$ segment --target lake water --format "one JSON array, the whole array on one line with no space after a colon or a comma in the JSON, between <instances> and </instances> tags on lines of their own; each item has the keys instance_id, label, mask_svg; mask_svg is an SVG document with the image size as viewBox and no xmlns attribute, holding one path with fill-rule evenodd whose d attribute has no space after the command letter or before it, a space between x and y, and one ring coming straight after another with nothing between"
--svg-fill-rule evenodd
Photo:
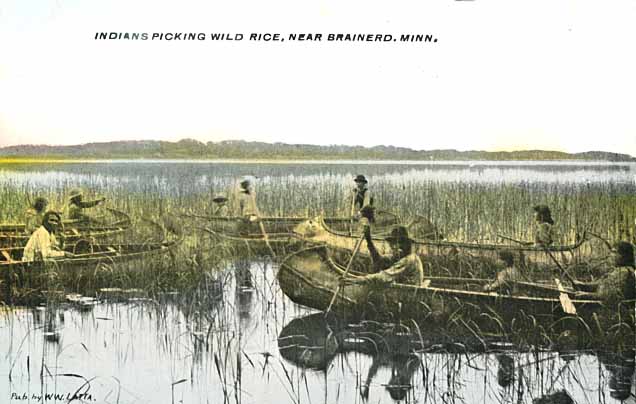
<instances>
[{"instance_id":1,"label":"lake water","mask_svg":"<svg viewBox=\"0 0 636 404\"><path fill-rule=\"evenodd\" d=\"M235 184L238 177L254 175L258 177L257 186L266 188L270 183L297 184L309 184L319 182L327 182L350 186L355 175L363 172L372 184L468 183L491 184L553 184L566 186L574 184L595 185L611 182L633 186L636 178L636 163L568 162L416 162L306 162L284 163L236 163L200 161L113 161L94 163L82 163L10 165L0 166L0 184L37 189L59 188L79 185L114 190L122 189L140 192L151 190L170 195L188 193L207 192L210 188L221 189Z\"/></svg>"},{"instance_id":2,"label":"lake water","mask_svg":"<svg viewBox=\"0 0 636 404\"><path fill-rule=\"evenodd\" d=\"M459 349L466 341L456 340L457 353L448 353L453 343L438 343L423 336L424 345L395 344L375 355L363 341L358 345L350 341L334 349L326 346L324 337L328 331L319 326L321 316L292 304L279 290L274 275L276 268L268 263L253 263L249 266L234 266L209 281L219 285L216 296L207 295L190 301L179 295L167 295L157 301L103 302L87 312L70 306L13 310L0 316L0 399L4 402L39 402L38 397L57 394L66 402L69 394L84 394L84 402L127 403L364 403L362 385L369 381L367 401L371 403L393 403L395 397L414 403L479 403L502 402L530 403L542 395L564 390L579 403L614 403L617 385L629 390L634 370L633 358L600 357L594 352L567 354L543 350L531 353L511 351L505 345L488 353ZM52 326L59 331L59 338L48 341L44 334ZM303 353L296 355L284 351L299 345ZM371 367L376 367L376 373L368 379Z\"/></svg>"}]
</instances>

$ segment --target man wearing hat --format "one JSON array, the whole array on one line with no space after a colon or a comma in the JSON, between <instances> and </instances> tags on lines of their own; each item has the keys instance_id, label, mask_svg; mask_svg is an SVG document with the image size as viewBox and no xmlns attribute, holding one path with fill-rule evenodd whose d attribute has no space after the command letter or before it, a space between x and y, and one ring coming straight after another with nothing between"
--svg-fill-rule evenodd
<instances>
[{"instance_id":1,"label":"man wearing hat","mask_svg":"<svg viewBox=\"0 0 636 404\"><path fill-rule=\"evenodd\" d=\"M238 197L237 195L238 203L239 215L247 219L248 221L253 222L257 221L258 217L258 209L256 203L256 197L254 189L253 189L251 180L248 178L243 178L239 184Z\"/></svg>"},{"instance_id":2,"label":"man wearing hat","mask_svg":"<svg viewBox=\"0 0 636 404\"><path fill-rule=\"evenodd\" d=\"M251 232L259 231L256 226L260 216L256 203L256 196L252 186L252 180L248 177L244 177L239 184L239 187L236 200L237 208L238 210L237 215L243 218L242 222L239 223L238 230L240 234L247 234Z\"/></svg>"},{"instance_id":3,"label":"man wearing hat","mask_svg":"<svg viewBox=\"0 0 636 404\"><path fill-rule=\"evenodd\" d=\"M407 227L400 225L394 226L386 239L391 249L391 256L382 256L377 250L372 239L370 225L364 225L364 235L372 260L374 269L376 273L365 276L364 280L368 282L373 282L381 284L386 284L394 282L419 286L423 283L424 274L423 265L418 255L412 251L412 241L409 237ZM363 210L363 214L367 217L369 208Z\"/></svg>"},{"instance_id":4,"label":"man wearing hat","mask_svg":"<svg viewBox=\"0 0 636 404\"><path fill-rule=\"evenodd\" d=\"M359 174L353 179L357 186L352 190L351 201L351 216L358 220L361 216L360 211L367 206L373 206L373 198L368 188L368 181L364 175ZM371 222L375 221L374 220L374 216L367 219Z\"/></svg>"},{"instance_id":5,"label":"man wearing hat","mask_svg":"<svg viewBox=\"0 0 636 404\"><path fill-rule=\"evenodd\" d=\"M537 245L550 246L555 240L554 222L551 216L551 212L548 206L544 205L538 205L533 208L535 215L536 226L535 235L535 244Z\"/></svg>"},{"instance_id":6,"label":"man wearing hat","mask_svg":"<svg viewBox=\"0 0 636 404\"><path fill-rule=\"evenodd\" d=\"M74 220L79 220L84 222L95 221L95 219L90 216L83 213L83 209L91 208L103 202L107 199L104 197L91 201L83 201L83 193L81 189L73 189L69 195L68 214L69 219Z\"/></svg>"},{"instance_id":7,"label":"man wearing hat","mask_svg":"<svg viewBox=\"0 0 636 404\"><path fill-rule=\"evenodd\" d=\"M23 254L22 261L28 262L38 260L47 260L69 256L73 254L60 250L55 236L61 225L61 218L59 213L52 211L47 211L43 217L42 224L30 237L24 249Z\"/></svg>"},{"instance_id":8,"label":"man wearing hat","mask_svg":"<svg viewBox=\"0 0 636 404\"><path fill-rule=\"evenodd\" d=\"M215 207L213 215L216 216L226 216L229 214L228 199L224 194L216 194L212 200L212 201L215 205Z\"/></svg>"}]
</instances>

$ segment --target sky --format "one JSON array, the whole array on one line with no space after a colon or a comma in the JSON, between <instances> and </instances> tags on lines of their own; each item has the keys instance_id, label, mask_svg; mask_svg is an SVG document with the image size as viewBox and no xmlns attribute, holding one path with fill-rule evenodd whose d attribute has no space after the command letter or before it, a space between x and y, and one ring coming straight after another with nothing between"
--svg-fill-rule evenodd
<instances>
[{"instance_id":1,"label":"sky","mask_svg":"<svg viewBox=\"0 0 636 404\"><path fill-rule=\"evenodd\" d=\"M75 0L3 0L0 4L0 146L23 144L73 144L119 140L194 138L201 141L241 140L312 144L391 145L421 149L498 150L545 149L573 152L600 150L636 155L636 57L634 50L636 2L632 0L601 1L575 0L374 1L308 0L236 0L113 0L105 2L82 2ZM94 40L96 32L137 33L244 33L243 41ZM327 33L416 34L432 34L437 43L327 42ZM285 39L291 33L323 33L323 41L310 42L247 41L250 33L278 33Z\"/></svg>"}]
</instances>

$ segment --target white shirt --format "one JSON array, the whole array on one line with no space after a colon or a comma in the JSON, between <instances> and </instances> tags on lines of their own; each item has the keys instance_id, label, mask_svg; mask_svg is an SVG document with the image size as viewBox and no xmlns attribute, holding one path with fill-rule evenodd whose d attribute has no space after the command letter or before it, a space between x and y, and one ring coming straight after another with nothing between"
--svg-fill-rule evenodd
<instances>
[{"instance_id":1,"label":"white shirt","mask_svg":"<svg viewBox=\"0 0 636 404\"><path fill-rule=\"evenodd\" d=\"M30 237L24 249L22 261L32 261L41 259L45 260L57 257L64 257L64 252L57 249L57 241L54 235L48 232L44 226L40 226Z\"/></svg>"}]
</instances>

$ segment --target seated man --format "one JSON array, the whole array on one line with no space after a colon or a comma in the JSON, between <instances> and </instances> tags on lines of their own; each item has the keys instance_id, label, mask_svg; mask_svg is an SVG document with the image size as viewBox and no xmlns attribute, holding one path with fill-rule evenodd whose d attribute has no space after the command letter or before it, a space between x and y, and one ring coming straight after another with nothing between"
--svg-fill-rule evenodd
<instances>
[{"instance_id":1,"label":"seated man","mask_svg":"<svg viewBox=\"0 0 636 404\"><path fill-rule=\"evenodd\" d=\"M545 205L538 205L533 208L535 212L535 220L536 224L535 233L535 245L548 246L552 244L555 240L554 221L553 221L549 207Z\"/></svg>"},{"instance_id":2,"label":"seated man","mask_svg":"<svg viewBox=\"0 0 636 404\"><path fill-rule=\"evenodd\" d=\"M373 263L374 270L377 272L366 276L365 281L385 284L393 282L421 286L424 279L423 265L418 255L413 252L412 247L412 242L409 237L406 227L399 225L394 227L386 239L390 246L391 250L391 256L383 256L378 253L371 236L371 229L369 225L364 225L364 235Z\"/></svg>"},{"instance_id":3,"label":"seated man","mask_svg":"<svg viewBox=\"0 0 636 404\"><path fill-rule=\"evenodd\" d=\"M83 201L83 192L79 189L75 189L71 191L69 196L68 213L68 218L72 220L79 220L84 222L95 221L95 219L90 216L83 213L83 210L89 208L96 206L101 203L102 203L107 199L104 197L91 201Z\"/></svg>"},{"instance_id":4,"label":"seated man","mask_svg":"<svg viewBox=\"0 0 636 404\"><path fill-rule=\"evenodd\" d=\"M41 197L37 197L30 208L26 210L25 215L25 232L30 235L39 228L42 224L43 219L46 209L48 205L48 199Z\"/></svg>"},{"instance_id":5,"label":"seated man","mask_svg":"<svg viewBox=\"0 0 636 404\"><path fill-rule=\"evenodd\" d=\"M214 202L215 208L213 214L213 216L228 216L229 212L228 202L228 198L225 195L221 194L217 194L212 200L213 204Z\"/></svg>"},{"instance_id":6,"label":"seated man","mask_svg":"<svg viewBox=\"0 0 636 404\"><path fill-rule=\"evenodd\" d=\"M575 281L575 286L578 291L577 297L583 298L601 296L604 300L617 303L621 300L625 299L627 300L636 298L636 280L634 270L635 266L634 251L633 245L624 241L617 242L612 251L615 268L602 278L595 282L583 282Z\"/></svg>"},{"instance_id":7,"label":"seated man","mask_svg":"<svg viewBox=\"0 0 636 404\"><path fill-rule=\"evenodd\" d=\"M61 217L57 212L49 211L45 213L41 226L31 235L24 249L22 260L27 262L39 260L47 260L64 257L72 257L71 253L60 250L55 235L59 230L61 223Z\"/></svg>"},{"instance_id":8,"label":"seated man","mask_svg":"<svg viewBox=\"0 0 636 404\"><path fill-rule=\"evenodd\" d=\"M494 291L502 292L508 294L512 293L516 290L515 283L520 280L520 274L518 269L514 265L514 257L512 253L504 250L499 252L498 256L504 265L504 269L498 273L495 281L484 286L483 290L487 292Z\"/></svg>"}]
</instances>

